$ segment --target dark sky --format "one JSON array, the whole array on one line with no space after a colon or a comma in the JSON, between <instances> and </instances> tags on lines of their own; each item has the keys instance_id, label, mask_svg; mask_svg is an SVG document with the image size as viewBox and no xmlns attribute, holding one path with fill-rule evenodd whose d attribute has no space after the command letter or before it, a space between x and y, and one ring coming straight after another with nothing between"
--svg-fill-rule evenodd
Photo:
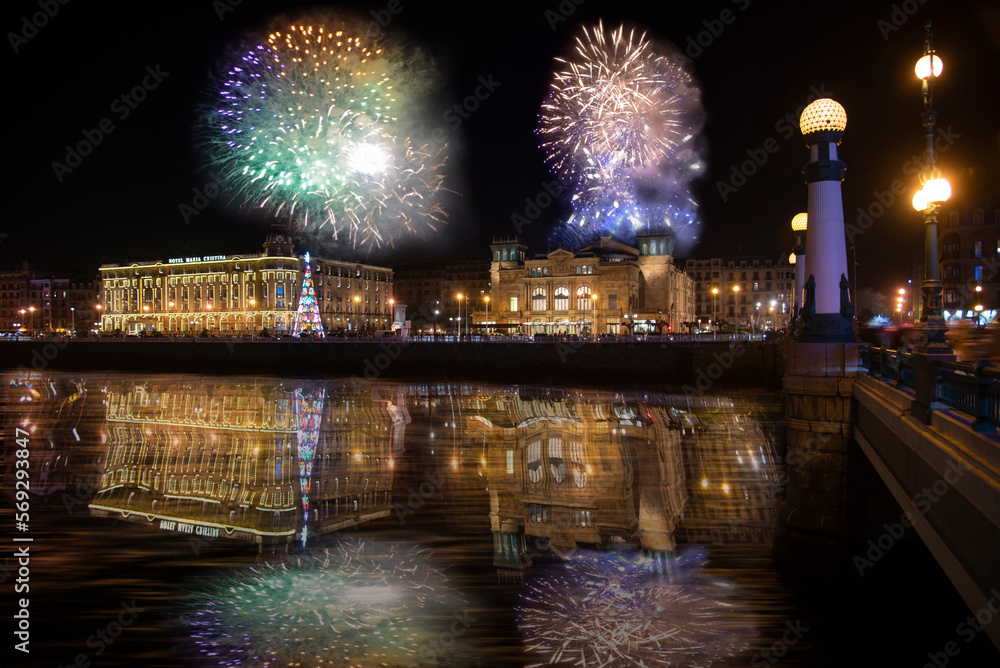
<instances>
[{"instance_id":1,"label":"dark sky","mask_svg":"<svg viewBox=\"0 0 1000 668\"><path fill-rule=\"evenodd\" d=\"M689 55L703 94L706 177L694 186L704 223L697 257L741 247L749 251L789 251L792 242L788 221L807 204L800 168L808 155L798 132L791 136L784 121L818 90L838 100L848 111L848 124L841 150L848 167L844 190L845 217L850 224L898 179L906 192L855 239L861 284L889 290L908 279L913 249L922 248L922 224L908 202L916 186L904 164L922 150L920 86L911 69L922 48L924 19L934 20L935 44L946 65L935 94L941 128L950 129L951 144L938 162L955 185L955 202L1000 192L1000 9L992 0L818 3L757 1L644 2L588 0L584 2L426 3L402 0L386 31L389 36L424 48L437 64L444 86L426 114L447 129L443 113L474 90L481 75L501 84L457 130L449 130L449 185L459 194L446 200L451 222L440 235L369 258L390 265L436 257L485 256L491 237L515 234L510 215L524 212L526 197L536 197L548 176L534 133L538 110L550 81L554 56L564 51L583 22L615 26L624 20L644 25L657 40L670 40ZM187 225L177 209L210 180L193 131L196 108L212 99L211 76L226 64L225 53L246 32L262 29L276 14L302 5L244 0L219 16L225 0L177 3L67 3L37 31L24 29L24 17L41 12L38 0L5 5L8 130L7 185L9 203L0 241L0 261L7 267L27 257L35 267L95 269L105 259L228 253L258 249L269 218L222 195ZM58 180L51 165L108 117L115 127L78 166ZM550 207L522 234L536 251L544 251L570 210L565 204ZM144 79L148 67L167 74L124 120L112 101ZM764 144L776 149L734 194L720 195L719 184ZM396 3L376 1L345 6L367 17ZM701 32L701 54L688 48ZM912 17L893 7L918 8Z\"/></svg>"}]
</instances>

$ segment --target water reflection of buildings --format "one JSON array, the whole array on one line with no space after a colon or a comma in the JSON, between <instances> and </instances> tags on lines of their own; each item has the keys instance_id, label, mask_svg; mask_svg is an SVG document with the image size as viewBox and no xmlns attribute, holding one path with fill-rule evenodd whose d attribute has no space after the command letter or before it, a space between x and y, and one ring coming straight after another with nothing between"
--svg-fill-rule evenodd
<instances>
[{"instance_id":1,"label":"water reflection of buildings","mask_svg":"<svg viewBox=\"0 0 1000 668\"><path fill-rule=\"evenodd\" d=\"M382 398L375 391L346 388L334 392L315 383L287 384L266 379L220 381L171 380L110 384L106 391L106 455L102 462L101 483L91 505L91 511L208 538L226 536L261 543L283 543L316 532L334 531L390 514L394 449L399 447L408 416L397 408L394 397Z\"/></svg>"},{"instance_id":2,"label":"water reflection of buildings","mask_svg":"<svg viewBox=\"0 0 1000 668\"><path fill-rule=\"evenodd\" d=\"M552 549L564 555L582 546L602 548L633 547L660 563L675 551L677 542L716 542L763 540L770 535L777 490L772 439L760 414L747 414L748 401L708 397L699 398L522 388L506 389L489 386L423 387L411 405L416 416L426 407L433 426L445 425L445 438L431 436L431 453L453 482L445 490L450 523L461 523L485 489L480 517L488 515L495 548L495 563L504 575L518 575L536 555ZM458 444L449 443L453 432Z\"/></svg>"}]
</instances>

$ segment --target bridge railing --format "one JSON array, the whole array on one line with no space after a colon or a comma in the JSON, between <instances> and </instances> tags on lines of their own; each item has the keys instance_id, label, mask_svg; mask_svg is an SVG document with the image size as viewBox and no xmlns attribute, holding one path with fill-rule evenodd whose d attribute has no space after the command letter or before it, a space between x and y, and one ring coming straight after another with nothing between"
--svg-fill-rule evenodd
<instances>
[{"instance_id":1,"label":"bridge railing","mask_svg":"<svg viewBox=\"0 0 1000 668\"><path fill-rule=\"evenodd\" d=\"M927 384L918 383L917 371L914 366L912 353L902 350L896 350L874 346L866 346L861 348L861 365L870 377L892 383L897 387L917 392L918 384L930 388L930 401L939 403L972 417L974 429L979 432L994 432L1000 425L1000 370L983 362L977 363L934 361L927 366Z\"/></svg>"}]
</instances>

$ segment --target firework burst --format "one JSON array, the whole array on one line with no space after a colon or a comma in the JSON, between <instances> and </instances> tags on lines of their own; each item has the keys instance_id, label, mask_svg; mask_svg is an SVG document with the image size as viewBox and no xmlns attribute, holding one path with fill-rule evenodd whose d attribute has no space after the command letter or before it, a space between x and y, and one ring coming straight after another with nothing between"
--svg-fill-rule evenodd
<instances>
[{"instance_id":1,"label":"firework burst","mask_svg":"<svg viewBox=\"0 0 1000 668\"><path fill-rule=\"evenodd\" d=\"M280 666L313 664L364 666L415 665L425 656L443 651L432 642L442 630L436 620L445 619L444 628L455 611L466 606L464 599L449 587L446 576L432 565L429 551L396 545L378 545L365 541L342 541L327 551L301 556L292 563L266 564L231 577L196 596L186 620L201 655L220 666Z\"/></svg>"},{"instance_id":2,"label":"firework burst","mask_svg":"<svg viewBox=\"0 0 1000 668\"><path fill-rule=\"evenodd\" d=\"M408 233L422 236L446 220L437 198L443 187L443 147L415 146L412 139L401 135L396 109L412 107L416 100L400 100L399 91L407 64L390 44L372 40L343 22L330 25L296 25L269 34L266 40L244 51L219 86L219 99L210 116L210 142L213 158L240 197L300 225L304 229L325 228L335 240L348 242L355 247L381 247Z\"/></svg>"},{"instance_id":3,"label":"firework burst","mask_svg":"<svg viewBox=\"0 0 1000 668\"><path fill-rule=\"evenodd\" d=\"M541 109L537 131L548 165L572 191L573 215L569 224L585 232L610 232L629 240L637 231L671 229L678 238L697 237L697 205L689 191L691 180L702 166L693 142L700 125L700 92L680 61L658 52L644 34L638 35L622 26L608 34L601 23L576 38L573 56L556 59L559 64L548 96Z\"/></svg>"}]
</instances>

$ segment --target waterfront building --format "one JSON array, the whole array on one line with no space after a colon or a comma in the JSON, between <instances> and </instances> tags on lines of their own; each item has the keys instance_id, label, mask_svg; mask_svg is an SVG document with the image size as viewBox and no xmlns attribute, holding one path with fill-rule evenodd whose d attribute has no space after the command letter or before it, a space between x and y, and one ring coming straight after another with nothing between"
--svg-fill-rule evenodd
<instances>
[{"instance_id":1,"label":"waterfront building","mask_svg":"<svg viewBox=\"0 0 1000 668\"><path fill-rule=\"evenodd\" d=\"M490 261L483 259L464 259L444 262L397 266L393 276L396 297L406 305L406 319L412 322L413 333L428 332L434 328L435 319L440 331L455 331L459 322L465 323L468 311L485 314L488 307L490 276ZM460 293L463 299L458 299Z\"/></svg>"},{"instance_id":2,"label":"waterfront building","mask_svg":"<svg viewBox=\"0 0 1000 668\"><path fill-rule=\"evenodd\" d=\"M255 334L264 329L272 333L287 333L291 331L297 311L305 259L295 253L292 241L283 225L273 225L260 253L224 254L105 264L100 267L103 305L102 332L159 332L169 335L207 332L222 335ZM392 321L393 272L390 268L342 260L312 257L313 280L317 305L325 331L331 334L389 329Z\"/></svg>"},{"instance_id":3,"label":"waterfront building","mask_svg":"<svg viewBox=\"0 0 1000 668\"><path fill-rule=\"evenodd\" d=\"M680 332L684 323L693 320L695 301L694 282L673 260L674 239L668 235L651 235L638 236L634 246L606 236L595 239L591 244L575 251L561 248L528 258L528 248L517 239L495 240L491 248L489 317L474 312L474 320L481 329L522 332L528 334L556 334L577 335Z\"/></svg>"},{"instance_id":4,"label":"waterfront building","mask_svg":"<svg viewBox=\"0 0 1000 668\"><path fill-rule=\"evenodd\" d=\"M701 328L708 329L715 316L730 326L753 327L760 331L782 329L787 327L793 314L792 305L796 267L789 263L787 254L783 252L772 255L743 255L685 260L686 273L695 281L695 319Z\"/></svg>"},{"instance_id":5,"label":"waterfront building","mask_svg":"<svg viewBox=\"0 0 1000 668\"><path fill-rule=\"evenodd\" d=\"M98 282L92 278L58 276L52 273L31 271L26 260L20 269L0 272L0 331L29 330L46 334L65 334L77 331L91 331L97 327L99 311L97 307L100 290Z\"/></svg>"}]
</instances>

